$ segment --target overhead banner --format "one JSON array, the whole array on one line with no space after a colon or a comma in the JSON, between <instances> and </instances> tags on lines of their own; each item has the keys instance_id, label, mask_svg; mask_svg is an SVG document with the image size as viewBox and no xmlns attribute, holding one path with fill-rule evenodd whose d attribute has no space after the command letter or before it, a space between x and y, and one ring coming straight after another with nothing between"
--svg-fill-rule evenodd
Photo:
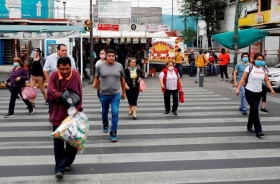
<instances>
[{"instance_id":1,"label":"overhead banner","mask_svg":"<svg viewBox=\"0 0 280 184\"><path fill-rule=\"evenodd\" d=\"M79 37L81 33L73 31L71 32L52 32L47 33L33 32L23 32L5 33L0 33L0 39L25 39L29 40L36 39L54 39L72 37Z\"/></svg>"},{"instance_id":2,"label":"overhead banner","mask_svg":"<svg viewBox=\"0 0 280 184\"><path fill-rule=\"evenodd\" d=\"M121 2L117 1L119 2L99 2L98 7L98 18L131 18L131 2Z\"/></svg>"}]
</instances>

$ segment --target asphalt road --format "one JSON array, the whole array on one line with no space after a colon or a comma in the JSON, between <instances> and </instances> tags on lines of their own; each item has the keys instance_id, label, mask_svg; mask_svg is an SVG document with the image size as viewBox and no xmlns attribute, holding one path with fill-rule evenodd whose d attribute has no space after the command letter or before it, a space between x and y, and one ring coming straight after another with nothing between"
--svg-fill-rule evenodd
<instances>
[{"instance_id":1,"label":"asphalt road","mask_svg":"<svg viewBox=\"0 0 280 184\"><path fill-rule=\"evenodd\" d=\"M117 143L110 143L108 134L103 134L101 130L101 122L100 105L95 91L88 86L84 88L84 100L83 105L90 122L90 130L84 153L78 154L71 171L66 173L61 183L111 183L118 184L176 183L252 184L280 184L280 178L280 116L277 112L279 96L269 98L267 108L270 114L260 113L261 120L265 135L263 139L258 139L253 134L246 131L247 116L242 115L238 110L239 98L235 96L234 90L230 88L230 83L219 81L219 77L206 77L204 87L200 88L194 83L194 79L184 76L183 81L186 102L179 105L178 116L164 114L163 98L157 78L146 78L147 91L140 94L138 105L138 118L134 121L127 113L127 100L122 101L120 108L118 136L119 140ZM48 121L47 107L40 92L36 101L36 110L34 115L28 115L24 105L21 101L17 101L15 117L11 119L3 118L9 102L9 91L0 89L0 132L0 179L1 183L57 183L54 174L53 140L49 136L52 129ZM6 77L1 74L0 79Z\"/></svg>"}]
</instances>

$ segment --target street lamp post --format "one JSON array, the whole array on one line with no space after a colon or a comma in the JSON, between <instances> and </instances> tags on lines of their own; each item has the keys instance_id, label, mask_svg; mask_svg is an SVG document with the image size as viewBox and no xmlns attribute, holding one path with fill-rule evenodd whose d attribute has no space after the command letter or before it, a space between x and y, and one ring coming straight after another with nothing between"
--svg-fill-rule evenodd
<instances>
[{"instance_id":1,"label":"street lamp post","mask_svg":"<svg viewBox=\"0 0 280 184\"><path fill-rule=\"evenodd\" d=\"M63 4L64 8L64 20L66 17L65 11L66 7L66 2L64 0Z\"/></svg>"}]
</instances>

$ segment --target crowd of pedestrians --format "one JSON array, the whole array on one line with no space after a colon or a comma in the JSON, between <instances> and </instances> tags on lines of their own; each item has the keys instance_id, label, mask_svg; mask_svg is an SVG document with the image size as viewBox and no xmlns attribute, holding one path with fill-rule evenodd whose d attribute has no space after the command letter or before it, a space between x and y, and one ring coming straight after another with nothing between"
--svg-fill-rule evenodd
<instances>
[{"instance_id":1,"label":"crowd of pedestrians","mask_svg":"<svg viewBox=\"0 0 280 184\"><path fill-rule=\"evenodd\" d=\"M59 127L64 119L68 117L69 109L61 99L61 96L67 89L79 96L80 101L75 106L74 111L79 112L83 111L82 102L82 87L81 78L78 70L76 70L76 64L73 58L67 55L67 48L65 44L60 44L57 49L57 53L52 54L45 60L41 55L41 50L38 48L34 49L35 57L30 60L29 67L29 72L25 69L21 58L13 58L13 69L9 78L6 82L7 87L11 90L11 95L8 113L4 118L10 118L14 116L15 102L17 98L22 97L21 88L26 87L26 80L30 80L30 87L39 86L46 103L49 107L49 119L54 131ZM128 65L125 69L121 63L116 62L116 58L117 54L115 50L109 49L100 51L99 55L101 59L95 63L95 75L92 87L97 89L97 94L101 104L101 113L102 127L103 133L108 133L112 143L118 140L117 136L119 117L119 108L121 100L127 98L128 104L128 115L137 120L137 102L140 92L140 86L143 81L138 59L134 57L128 58ZM247 130L253 133L258 137L264 136L259 117L259 103L262 98L262 104L261 111L269 113L265 106L266 102L267 88L269 88L274 97L275 93L268 80L268 69L267 69L264 56L258 53L254 55L254 61L250 64L248 52L241 55L241 60L236 66L233 75L234 85L236 88L236 94L240 96L240 104L239 109L243 115L247 115L247 102L250 107L250 112L248 117ZM183 76L182 64L185 59L181 51L176 56L174 62L167 62L165 68L159 73L159 82L163 93L164 113L169 115L170 111L175 115L178 115L177 111L179 103L178 94L183 89L181 79ZM217 71L216 64L220 65L221 80L224 80L224 75L228 80L227 66L230 60L230 57L223 48L219 57L213 52L208 53L201 50L196 56L191 48L188 58L190 67L189 77L195 76L195 67L196 65L197 77L195 81L198 82L198 73L204 73L206 66L210 67L211 74L217 76ZM55 174L55 178L63 178L64 172L71 169L71 165L74 161L77 153L77 149L67 144L64 141L54 138ZM31 116L35 111L35 99L33 98L28 100L22 99L27 106L28 112ZM109 109L111 105L111 127L109 132ZM46 80L48 84L47 91L45 90L44 81ZM170 101L172 95L172 106Z\"/></svg>"}]
</instances>

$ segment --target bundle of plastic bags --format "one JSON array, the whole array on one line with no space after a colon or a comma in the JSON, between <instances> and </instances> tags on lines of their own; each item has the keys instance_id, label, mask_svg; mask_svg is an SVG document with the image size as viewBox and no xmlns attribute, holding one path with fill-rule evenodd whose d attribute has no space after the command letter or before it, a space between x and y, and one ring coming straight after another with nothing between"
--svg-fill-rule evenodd
<instances>
[{"instance_id":1,"label":"bundle of plastic bags","mask_svg":"<svg viewBox=\"0 0 280 184\"><path fill-rule=\"evenodd\" d=\"M52 137L61 139L65 141L72 146L79 150L83 150L84 149L84 145L86 141L88 132L89 130L89 124L87 116L82 112L78 112L73 116L68 116L61 124L51 135Z\"/></svg>"}]
</instances>

